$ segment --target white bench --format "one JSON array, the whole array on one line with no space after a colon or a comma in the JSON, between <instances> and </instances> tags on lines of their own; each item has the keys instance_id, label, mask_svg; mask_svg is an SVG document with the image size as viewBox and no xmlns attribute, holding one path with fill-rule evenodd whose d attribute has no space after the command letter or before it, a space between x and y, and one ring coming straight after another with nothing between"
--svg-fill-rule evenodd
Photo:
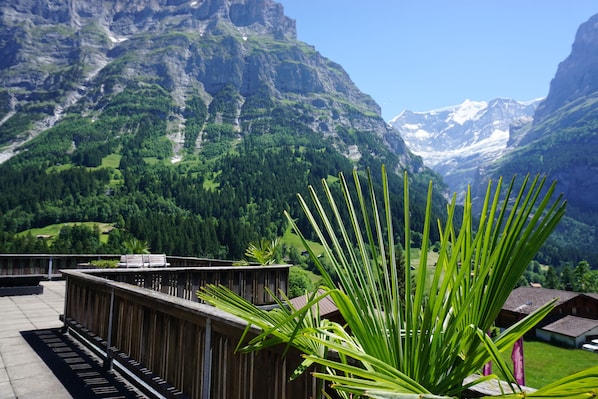
<instances>
[{"instance_id":1,"label":"white bench","mask_svg":"<svg viewBox=\"0 0 598 399\"><path fill-rule=\"evenodd\" d=\"M161 267L167 267L170 265L167 261L165 254L128 254L126 255L122 255L118 264L118 267L131 268L138 268Z\"/></svg>"}]
</instances>

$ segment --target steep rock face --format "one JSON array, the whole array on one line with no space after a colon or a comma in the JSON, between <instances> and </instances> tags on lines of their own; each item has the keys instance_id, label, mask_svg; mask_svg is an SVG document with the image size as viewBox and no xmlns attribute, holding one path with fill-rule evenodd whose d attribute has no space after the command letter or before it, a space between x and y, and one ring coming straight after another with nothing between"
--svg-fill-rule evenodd
<instances>
[{"instance_id":1,"label":"steep rock face","mask_svg":"<svg viewBox=\"0 0 598 399\"><path fill-rule=\"evenodd\" d=\"M120 0L97 2L81 0L53 1L31 0L20 0L2 8L2 15L7 18L2 22L27 22L38 26L63 24L75 27L82 26L91 21L98 23L117 35L126 36L143 31L153 31L184 26L197 28L201 26L203 21L219 18L227 20L240 27L252 27L262 33L282 33L291 40L296 34L294 21L284 16L282 5L269 0L242 1L224 0L198 0L194 1L176 0Z\"/></svg>"},{"instance_id":2,"label":"steep rock face","mask_svg":"<svg viewBox=\"0 0 598 399\"><path fill-rule=\"evenodd\" d=\"M560 108L583 97L594 95L598 90L598 15L595 15L579 27L569 56L559 64L556 74L550 85L550 90L545 102L540 105L535 116L535 124L539 124Z\"/></svg>"},{"instance_id":3,"label":"steep rock face","mask_svg":"<svg viewBox=\"0 0 598 399\"><path fill-rule=\"evenodd\" d=\"M506 150L510 131L513 126L520 126L530 123L538 101L523 103L508 99L495 99L489 102L479 102L467 100L462 104L433 111L416 113L409 111L405 111L390 121L391 125L400 132L411 151L423 158L424 163L443 176L451 191L462 196L468 185L473 183L481 169L501 156Z\"/></svg>"},{"instance_id":4,"label":"steep rock face","mask_svg":"<svg viewBox=\"0 0 598 399\"><path fill-rule=\"evenodd\" d=\"M549 181L558 180L557 190L563 193L568 202L567 215L575 222L568 222L568 226L575 225L578 231L585 231L582 241L580 234L574 234L570 231L564 231L558 239L586 256L598 259L596 248L598 241L598 201L598 158L596 154L598 141L598 14L580 26L570 55L559 65L555 76L551 83L549 95L539 106L534 116L533 124L527 129L512 132L507 150L503 156L481 172L479 177L478 194L482 195L487 181L502 176L546 175Z\"/></svg>"},{"instance_id":5,"label":"steep rock face","mask_svg":"<svg viewBox=\"0 0 598 399\"><path fill-rule=\"evenodd\" d=\"M181 1L151 1L147 0L100 2L70 0L66 2L50 2L31 0L20 0L0 7L0 19L2 28L0 34L0 54L4 55L0 61L1 70L21 65L12 75L21 75L20 71L32 70L39 71L38 78L28 82L27 88L38 87L40 79L46 78L52 73L47 69L53 69L76 62L95 66L90 55L97 52L110 58L135 49L123 43L131 39L142 46L158 46L171 44L154 40L161 35L167 35L171 32L184 32L190 35L200 35L211 30L218 34L219 21L224 21L230 28L246 29L257 35L275 35L282 40L296 40L295 22L284 16L282 6L270 0L258 0L243 2L233 2L229 0ZM3 83L11 84L5 81L7 73L2 73ZM227 54L228 59L239 54Z\"/></svg>"},{"instance_id":6,"label":"steep rock face","mask_svg":"<svg viewBox=\"0 0 598 399\"><path fill-rule=\"evenodd\" d=\"M412 159L400 136L388 128L380 115L379 106L355 86L341 66L321 56L313 47L297 41L295 22L284 15L283 6L271 0L117 0L98 2L79 0L59 1L19 0L10 4L0 4L0 71L1 93L12 100L6 103L9 114L26 116L30 124L17 123L19 118L0 119L0 144L9 145L0 156L0 162L18 153L22 144L60 122L69 111L99 119L106 105L128 87L139 83L157 85L168 91L175 105L167 117L171 122L165 135L176 136L185 126L184 110L189 99L198 94L208 105L219 92L232 85L241 97L234 117L227 119L243 135L242 121L249 123L249 117L241 114L241 107L248 98L260 92L282 102L309 105L308 117L302 123L334 143L337 149L357 161L367 154L381 159L392 157L391 163L416 170L422 166ZM180 158L176 145L174 158ZM201 147L201 133L196 146Z\"/></svg>"}]
</instances>

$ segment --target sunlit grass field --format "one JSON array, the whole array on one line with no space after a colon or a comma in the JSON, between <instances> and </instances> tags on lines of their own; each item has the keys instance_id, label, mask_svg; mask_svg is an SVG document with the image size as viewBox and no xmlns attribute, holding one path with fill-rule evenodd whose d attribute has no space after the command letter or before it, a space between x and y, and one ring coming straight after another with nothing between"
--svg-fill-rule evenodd
<instances>
[{"instance_id":1,"label":"sunlit grass field","mask_svg":"<svg viewBox=\"0 0 598 399\"><path fill-rule=\"evenodd\" d=\"M112 224L99 222L70 222L68 223L64 223L49 225L42 228L35 228L24 231L17 234L18 236L30 234L34 236L50 236L49 243L51 244L55 239L59 235L61 228L65 226L84 225L90 228L93 228L93 226L98 226L100 232L106 232L112 230ZM106 243L108 239L108 235L103 234L100 236L100 240L102 243Z\"/></svg>"},{"instance_id":2,"label":"sunlit grass field","mask_svg":"<svg viewBox=\"0 0 598 399\"><path fill-rule=\"evenodd\" d=\"M567 349L536 341L524 341L524 355L526 382L527 387L539 388L565 377L585 369L598 365L598 353L594 353L578 349ZM510 364L511 351L508 351L503 354L503 358Z\"/></svg>"}]
</instances>

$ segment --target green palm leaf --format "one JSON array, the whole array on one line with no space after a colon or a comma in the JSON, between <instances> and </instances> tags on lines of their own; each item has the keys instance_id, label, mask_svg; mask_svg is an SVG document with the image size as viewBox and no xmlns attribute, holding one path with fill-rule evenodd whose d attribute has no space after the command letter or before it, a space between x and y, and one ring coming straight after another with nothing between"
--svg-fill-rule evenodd
<instances>
[{"instance_id":1,"label":"green palm leaf","mask_svg":"<svg viewBox=\"0 0 598 399\"><path fill-rule=\"evenodd\" d=\"M517 398L552 399L560 398L565 399L589 399L598 397L598 366L595 366L564 378L548 385L532 393L528 393L524 396L518 394L506 395L505 398Z\"/></svg>"}]
</instances>

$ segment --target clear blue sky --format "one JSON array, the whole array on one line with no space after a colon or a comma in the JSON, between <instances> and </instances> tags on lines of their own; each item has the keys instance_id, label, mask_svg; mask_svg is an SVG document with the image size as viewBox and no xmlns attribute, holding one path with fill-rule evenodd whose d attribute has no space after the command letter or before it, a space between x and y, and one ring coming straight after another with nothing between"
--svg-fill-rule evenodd
<instances>
[{"instance_id":1,"label":"clear blue sky","mask_svg":"<svg viewBox=\"0 0 598 399\"><path fill-rule=\"evenodd\" d=\"M499 97L506 97L524 101L546 96L559 63L569 55L578 27L598 11L598 0L435 0L276 0L284 5L286 15L296 20L298 39L312 45L324 56L342 65L360 89L371 96L382 108L383 117L388 120L403 110L424 111L460 103L466 100L486 101Z\"/></svg>"}]
</instances>

